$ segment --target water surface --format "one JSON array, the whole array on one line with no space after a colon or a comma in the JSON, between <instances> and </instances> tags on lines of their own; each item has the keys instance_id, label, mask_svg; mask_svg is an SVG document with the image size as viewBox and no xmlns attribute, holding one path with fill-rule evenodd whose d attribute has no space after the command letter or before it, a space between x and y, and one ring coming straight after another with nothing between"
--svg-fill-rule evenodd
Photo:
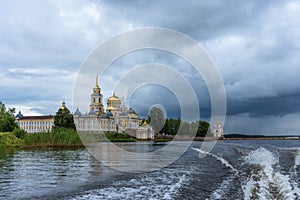
<instances>
[{"instance_id":1,"label":"water surface","mask_svg":"<svg viewBox=\"0 0 300 200\"><path fill-rule=\"evenodd\" d=\"M26 150L0 149L0 199L32 199L36 198L51 199L171 199L299 199L300 195L299 185L300 175L300 144L298 139L293 141L230 141L218 142L214 149L203 158L199 160L199 154L207 153L201 150L201 142L194 142L191 146L179 159L169 166L153 172L132 174L119 172L105 166L93 158L86 149L34 150ZM160 147L151 143L136 144L127 142L126 147L133 145L134 150L146 150L152 151Z\"/></svg>"}]
</instances>

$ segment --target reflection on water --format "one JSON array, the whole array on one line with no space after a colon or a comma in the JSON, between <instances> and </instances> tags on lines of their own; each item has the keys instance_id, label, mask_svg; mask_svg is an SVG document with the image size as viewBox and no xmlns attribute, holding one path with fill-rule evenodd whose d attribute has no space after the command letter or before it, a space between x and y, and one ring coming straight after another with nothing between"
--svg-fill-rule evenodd
<instances>
[{"instance_id":1,"label":"reflection on water","mask_svg":"<svg viewBox=\"0 0 300 200\"><path fill-rule=\"evenodd\" d=\"M21 198L26 198L50 196L52 197L68 195L74 191L78 192L80 189L96 187L97 184L102 184L103 181L113 181L115 176L125 175L125 174L114 170L109 167L105 166L96 159L85 149L53 149L23 150L19 150L8 148L4 148L0 150L0 198L10 199ZM158 146L152 146L151 143L122 143L124 144L117 144L126 149L130 148L137 152L153 151L156 148L161 148ZM106 153L112 156L119 157L108 150Z\"/></svg>"},{"instance_id":2,"label":"reflection on water","mask_svg":"<svg viewBox=\"0 0 300 200\"><path fill-rule=\"evenodd\" d=\"M9 149L1 149L0 166L0 197L19 198L26 198L26 197L43 195L49 193L49 189L66 184L70 186L77 183L82 183L90 178L90 176L99 176L109 168L105 168L84 149L54 150L50 149L44 150L19 150Z\"/></svg>"},{"instance_id":3,"label":"reflection on water","mask_svg":"<svg viewBox=\"0 0 300 200\"><path fill-rule=\"evenodd\" d=\"M132 143L113 143L109 142L105 143L98 143L90 145L88 147L89 152L96 158L105 164L116 170L124 172L133 173L143 173L158 170L168 166L178 159L186 150L189 146L190 142L188 141L173 141L168 143L168 145L157 145L150 142Z\"/></svg>"}]
</instances>

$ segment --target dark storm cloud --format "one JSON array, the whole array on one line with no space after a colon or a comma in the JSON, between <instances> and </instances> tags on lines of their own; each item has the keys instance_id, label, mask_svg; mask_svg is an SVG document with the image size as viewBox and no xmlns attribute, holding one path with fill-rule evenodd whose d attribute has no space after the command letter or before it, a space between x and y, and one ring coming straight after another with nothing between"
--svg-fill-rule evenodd
<instances>
[{"instance_id":1,"label":"dark storm cloud","mask_svg":"<svg viewBox=\"0 0 300 200\"><path fill-rule=\"evenodd\" d=\"M237 1L231 0L223 1L219 0L215 1L155 1L137 0L121 1L37 1L33 0L29 2L12 1L0 2L0 76L1 80L0 91L0 97L10 104L15 106L33 110L42 114L55 113L55 100L58 105L63 97L70 103L72 96L72 90L80 64L96 45L116 34L136 28L148 26L163 27L177 30L191 37L204 46L219 70L224 82L228 101L228 122L227 127L230 133L236 130L244 132L256 132L253 128L256 123L265 133L273 133L282 126L281 132L287 131L293 133L300 129L298 121L300 120L300 81L299 77L300 65L300 2L291 0L287 1ZM177 70L187 79L194 89L199 100L201 115L208 119L210 115L210 97L202 77L193 70L188 64L172 55L145 52L140 54L128 55L127 59L115 63L100 82L105 101L112 92L113 87L120 75L133 66L153 62L165 64L173 67ZM161 91L151 90L160 97L155 99L166 106L174 117L177 113L177 106L170 103L171 99ZM293 121L291 129L285 124L289 121ZM274 121L278 123L277 127L269 126ZM135 104L143 110L142 104ZM43 101L44 98L52 102ZM149 105L156 101L149 101Z\"/></svg>"},{"instance_id":2,"label":"dark storm cloud","mask_svg":"<svg viewBox=\"0 0 300 200\"><path fill-rule=\"evenodd\" d=\"M243 99L228 99L228 115L247 114L251 117L256 118L254 117L269 116L275 116L282 117L289 114L295 114L300 112L300 92L294 92L296 93L285 94L272 97L268 97L252 98L241 100Z\"/></svg>"},{"instance_id":3,"label":"dark storm cloud","mask_svg":"<svg viewBox=\"0 0 300 200\"><path fill-rule=\"evenodd\" d=\"M250 117L270 116L268 115L280 116L298 112L299 110L297 95L283 95L284 91L297 89L294 85L300 82L295 80L296 76L289 73L299 69L299 59L294 60L299 51L299 32L291 33L295 24L289 25L291 18L280 17L281 14L285 14L289 11L284 1L269 2L263 1L249 1L245 2L237 1L188 1L184 2L174 1L170 3L166 1L131 1L131 3L120 1L114 1L107 4L111 9L120 8L119 13L123 18L133 22L139 26L161 26L171 28L182 32L196 39L201 42L207 43L214 42L215 38L223 37L222 41L216 41L212 46L206 45L213 54L217 46L224 46L225 49L218 53L225 56L216 57L221 73L225 73L224 80L225 84L229 86L227 90L228 100L228 115L234 115L244 113L248 113ZM235 52L226 42L232 42L237 36L237 43L243 46ZM209 111L210 103L205 96L205 104L202 104L203 110ZM230 63L227 59L236 59ZM236 83L242 87L232 86ZM205 112L206 117L210 112ZM290 38L291 34L296 38ZM284 30L285 26L290 28ZM229 34L229 39L225 37ZM279 25L282 23L286 25ZM233 50L232 54L229 53Z\"/></svg>"},{"instance_id":4,"label":"dark storm cloud","mask_svg":"<svg viewBox=\"0 0 300 200\"><path fill-rule=\"evenodd\" d=\"M142 65L146 63L158 63L166 65L171 67L178 71L182 77L186 79L189 83L193 89L198 100L201 114L201 117L209 118L210 114L210 96L207 88L205 82L201 76L193 66L183 59L171 53L160 50L148 49L146 50L134 51L123 56L116 60L104 75L103 77L105 80L105 85L114 85L125 74L130 70L132 66L138 66ZM152 85L148 85L147 90L138 92L139 95L135 94L131 99L131 105L135 108L138 113L147 113L149 108L155 104L162 104L166 109L168 111L169 117L177 118L180 117L180 112L178 112L178 103L176 103L177 99L173 97L165 90L163 90ZM184 95L187 100L190 98L185 90L180 92ZM166 73L164 79L172 80L172 78ZM156 75L157 76L156 72L152 72L153 79ZM189 108L189 112L193 112L193 110ZM146 93L140 93L147 91Z\"/></svg>"},{"instance_id":5,"label":"dark storm cloud","mask_svg":"<svg viewBox=\"0 0 300 200\"><path fill-rule=\"evenodd\" d=\"M118 8L120 15L121 16L134 22L138 25L145 26L161 26L174 29L184 33L199 40L202 40L216 37L234 31L242 32L256 25L255 21L265 9L274 5L280 6L280 2L276 1L269 2L265 1L236 1L232 0L228 1L211 1L207 0L203 1L182 1L178 0L170 2L171 1L129 1L120 1L111 1L106 4L112 9Z\"/></svg>"}]
</instances>

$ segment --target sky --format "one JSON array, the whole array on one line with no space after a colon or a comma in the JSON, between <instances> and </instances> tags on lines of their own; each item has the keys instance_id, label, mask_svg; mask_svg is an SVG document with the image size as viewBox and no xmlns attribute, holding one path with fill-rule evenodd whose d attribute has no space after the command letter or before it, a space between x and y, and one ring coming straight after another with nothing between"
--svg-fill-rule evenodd
<instances>
[{"instance_id":1,"label":"sky","mask_svg":"<svg viewBox=\"0 0 300 200\"><path fill-rule=\"evenodd\" d=\"M37 1L8 1L0 0L0 100L8 107L14 107L25 115L38 115L55 114L63 99L73 112L76 108L72 107L74 86L82 63L96 46L114 36L123 32L145 27L161 27L175 30L187 35L203 46L219 71L224 83L227 100L227 114L224 127L225 133L237 133L275 135L300 135L300 1L293 0L277 1L264 1L256 0L244 1L222 0L210 1L148 1L144 0L114 1ZM210 117L210 97L202 77L196 76L191 66L181 59L167 53L155 50L147 50L130 53L113 62L112 67L100 81L105 105L107 99L112 93L114 83L118 78L122 70L127 70L131 67L151 62L160 63L172 66L188 79L196 93L200 103L201 119L206 120ZM141 115L153 104L158 103L166 106L169 116L176 116L178 109L176 98L165 88L146 86L136 91L132 98L132 107ZM83 111L88 109L89 97L87 97L87 104Z\"/></svg>"}]
</instances>

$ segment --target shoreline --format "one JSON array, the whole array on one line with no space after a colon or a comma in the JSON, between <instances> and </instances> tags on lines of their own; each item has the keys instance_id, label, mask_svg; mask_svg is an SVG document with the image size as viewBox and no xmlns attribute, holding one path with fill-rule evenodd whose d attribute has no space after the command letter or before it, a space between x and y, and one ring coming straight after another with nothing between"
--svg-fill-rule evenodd
<instances>
[{"instance_id":1,"label":"shoreline","mask_svg":"<svg viewBox=\"0 0 300 200\"><path fill-rule=\"evenodd\" d=\"M202 137L198 137L192 138L188 136L181 136L176 138L172 137L162 138L157 138L153 140L133 140L123 139L125 140L120 139L110 140L110 142L114 143L123 142L127 142L136 143L149 141L154 143L176 141L192 141L190 140L203 142L218 141L218 142L225 141L229 141L250 140L300 140L300 138L296 137L288 137L290 138L282 137L266 137L246 138L248 137L242 138L228 138ZM85 148L87 147L83 144L46 144L30 145L15 144L11 145L0 145L0 148L6 148L27 149L50 149L48 148L59 149L69 148L72 149ZM99 143L104 142L108 142L106 141L99 141Z\"/></svg>"},{"instance_id":2,"label":"shoreline","mask_svg":"<svg viewBox=\"0 0 300 200\"><path fill-rule=\"evenodd\" d=\"M300 140L300 138L294 137L296 138L292 138L278 137L266 137L264 138L225 138L222 140Z\"/></svg>"}]
</instances>

